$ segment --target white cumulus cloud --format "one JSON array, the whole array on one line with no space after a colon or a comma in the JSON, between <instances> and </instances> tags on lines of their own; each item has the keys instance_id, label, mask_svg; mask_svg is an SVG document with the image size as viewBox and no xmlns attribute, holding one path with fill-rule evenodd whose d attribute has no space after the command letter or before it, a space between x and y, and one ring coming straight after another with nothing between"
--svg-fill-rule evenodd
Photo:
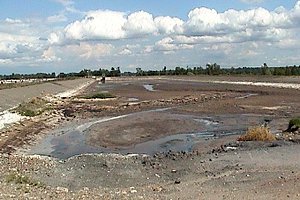
<instances>
[{"instance_id":1,"label":"white cumulus cloud","mask_svg":"<svg viewBox=\"0 0 300 200\"><path fill-rule=\"evenodd\" d=\"M128 38L136 38L148 36L163 35L163 36L174 35L172 36L181 35L195 39L194 37L200 37L203 39L210 36L214 36L215 40L219 40L219 36L226 37L228 41L237 41L242 42L242 38L246 40L264 39L269 40L272 36L276 40L280 34L284 33L284 30L292 29L299 26L300 12L300 1L298 1L293 9L287 10L280 8L270 11L263 8L258 8L247 10L236 10L232 9L222 12L218 12L213 9L202 7L191 10L188 15L188 19L185 21L175 17L163 16L153 17L152 14L142 11L134 12L130 14L108 10L97 10L88 12L82 20L78 20L66 26L64 30L50 34L49 39L50 43L59 43L63 41L81 40L118 40Z\"/></svg>"},{"instance_id":2,"label":"white cumulus cloud","mask_svg":"<svg viewBox=\"0 0 300 200\"><path fill-rule=\"evenodd\" d=\"M92 11L88 13L84 19L80 21L76 21L70 24L64 29L66 39L82 40L101 39L117 39L124 38L125 32L122 28L126 22L125 13L106 10L105 11L99 10L97 11Z\"/></svg>"},{"instance_id":3,"label":"white cumulus cloud","mask_svg":"<svg viewBox=\"0 0 300 200\"><path fill-rule=\"evenodd\" d=\"M127 21L126 22L122 27L122 28L125 32L125 36L128 37L129 37L138 36L136 37L152 34L155 32L156 32L156 28L155 24L153 20L153 16L152 15L148 13L143 11L139 11L131 14L127 17Z\"/></svg>"},{"instance_id":4,"label":"white cumulus cloud","mask_svg":"<svg viewBox=\"0 0 300 200\"><path fill-rule=\"evenodd\" d=\"M175 34L182 33L183 31L183 27L184 21L178 18L173 18L168 16L164 17L165 16L159 16L154 19L155 24L159 33L164 34Z\"/></svg>"}]
</instances>

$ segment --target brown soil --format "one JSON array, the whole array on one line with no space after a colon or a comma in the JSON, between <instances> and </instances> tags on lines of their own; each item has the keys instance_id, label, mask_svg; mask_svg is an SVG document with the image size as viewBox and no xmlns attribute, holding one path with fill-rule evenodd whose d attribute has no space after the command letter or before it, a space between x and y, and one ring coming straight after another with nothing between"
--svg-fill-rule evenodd
<instances>
[{"instance_id":1,"label":"brown soil","mask_svg":"<svg viewBox=\"0 0 300 200\"><path fill-rule=\"evenodd\" d=\"M159 138L163 136L188 132L194 132L203 130L196 121L192 121L189 119L179 119L169 114L161 113L152 113L148 113L141 115L134 116L127 120L113 121L108 122L103 126L95 125L85 132L90 132L90 133L86 141L93 146L118 147L125 147L151 140Z\"/></svg>"}]
</instances>

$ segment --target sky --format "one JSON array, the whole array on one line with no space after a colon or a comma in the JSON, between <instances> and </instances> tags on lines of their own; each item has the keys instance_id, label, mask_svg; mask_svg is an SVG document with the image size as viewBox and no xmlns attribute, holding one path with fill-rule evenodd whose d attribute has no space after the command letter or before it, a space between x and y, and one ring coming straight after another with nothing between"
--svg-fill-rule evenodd
<instances>
[{"instance_id":1,"label":"sky","mask_svg":"<svg viewBox=\"0 0 300 200\"><path fill-rule=\"evenodd\" d=\"M187 67L204 66L208 63L217 63L225 67L261 66L262 62L272 66L300 65L300 1L282 0L173 0L64 0L0 0L0 74L48 72L77 72L84 68L89 69L120 67L122 71L134 71L138 67L147 70L152 69L173 68L177 66Z\"/></svg>"}]
</instances>

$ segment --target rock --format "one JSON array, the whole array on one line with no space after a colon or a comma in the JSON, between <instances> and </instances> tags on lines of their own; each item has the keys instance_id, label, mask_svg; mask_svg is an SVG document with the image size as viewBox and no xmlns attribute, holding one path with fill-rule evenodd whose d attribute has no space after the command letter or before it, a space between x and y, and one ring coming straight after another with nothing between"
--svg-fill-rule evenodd
<instances>
[{"instance_id":1,"label":"rock","mask_svg":"<svg viewBox=\"0 0 300 200\"><path fill-rule=\"evenodd\" d=\"M227 146L229 147L225 147L225 149L226 151L231 150L236 150L237 148L238 147Z\"/></svg>"},{"instance_id":2,"label":"rock","mask_svg":"<svg viewBox=\"0 0 300 200\"><path fill-rule=\"evenodd\" d=\"M68 188L62 187L58 187L56 188L57 192L63 192L68 193L69 192Z\"/></svg>"},{"instance_id":3,"label":"rock","mask_svg":"<svg viewBox=\"0 0 300 200\"><path fill-rule=\"evenodd\" d=\"M137 193L137 190L131 190L130 193L131 193L134 194L132 193Z\"/></svg>"},{"instance_id":4,"label":"rock","mask_svg":"<svg viewBox=\"0 0 300 200\"><path fill-rule=\"evenodd\" d=\"M154 191L161 192L163 189L163 187L161 186L153 186L152 189Z\"/></svg>"},{"instance_id":5,"label":"rock","mask_svg":"<svg viewBox=\"0 0 300 200\"><path fill-rule=\"evenodd\" d=\"M177 181L176 179L174 183L176 184L180 184L181 182L180 178L179 180L178 178Z\"/></svg>"},{"instance_id":6,"label":"rock","mask_svg":"<svg viewBox=\"0 0 300 200\"><path fill-rule=\"evenodd\" d=\"M133 193L131 194L136 193L137 193L137 189L136 191L134 187L130 187L130 193Z\"/></svg>"}]
</instances>

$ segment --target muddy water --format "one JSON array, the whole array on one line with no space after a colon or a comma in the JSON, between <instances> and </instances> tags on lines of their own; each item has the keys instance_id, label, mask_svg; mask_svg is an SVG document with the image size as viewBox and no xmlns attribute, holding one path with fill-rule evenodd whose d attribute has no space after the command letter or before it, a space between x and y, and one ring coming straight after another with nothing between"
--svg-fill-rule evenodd
<instances>
[{"instance_id":1,"label":"muddy water","mask_svg":"<svg viewBox=\"0 0 300 200\"><path fill-rule=\"evenodd\" d=\"M248 98L252 96L256 96L259 94L255 93L250 93L243 96L237 97L235 98L237 99L243 99Z\"/></svg>"},{"instance_id":2,"label":"muddy water","mask_svg":"<svg viewBox=\"0 0 300 200\"><path fill-rule=\"evenodd\" d=\"M134 97L131 97L127 99L127 101L132 102L139 101L139 99Z\"/></svg>"},{"instance_id":3,"label":"muddy water","mask_svg":"<svg viewBox=\"0 0 300 200\"><path fill-rule=\"evenodd\" d=\"M132 153L147 154L151 155L158 152L166 152L170 150L175 151L192 151L194 146L199 142L209 138L215 138L228 135L244 133L249 126L254 126L258 124L262 124L265 120L271 120L270 124L271 130L274 133L280 132L280 119L273 119L267 116L255 115L250 114L207 116L200 116L176 114L172 113L172 116L179 119L186 118L196 121L201 126L203 131L183 133L166 136L158 139L152 140L151 139L145 142L129 146L116 147L112 148L98 146L96 147L92 146L87 143L87 138L90 134L88 130L92 126L96 124L100 127L98 131L101 131L101 124L114 120L123 120L135 115L141 115L151 112L168 112L170 108L165 109L160 109L143 112L135 113L108 118L96 119L87 122L83 122L79 125L73 124L69 124L59 129L55 130L29 151L29 154L35 154L52 156L61 159L65 159L76 155L90 153L116 153L125 154Z\"/></svg>"},{"instance_id":4,"label":"muddy water","mask_svg":"<svg viewBox=\"0 0 300 200\"><path fill-rule=\"evenodd\" d=\"M144 84L143 87L148 91L152 92L156 91L156 89L155 91L152 84Z\"/></svg>"}]
</instances>

